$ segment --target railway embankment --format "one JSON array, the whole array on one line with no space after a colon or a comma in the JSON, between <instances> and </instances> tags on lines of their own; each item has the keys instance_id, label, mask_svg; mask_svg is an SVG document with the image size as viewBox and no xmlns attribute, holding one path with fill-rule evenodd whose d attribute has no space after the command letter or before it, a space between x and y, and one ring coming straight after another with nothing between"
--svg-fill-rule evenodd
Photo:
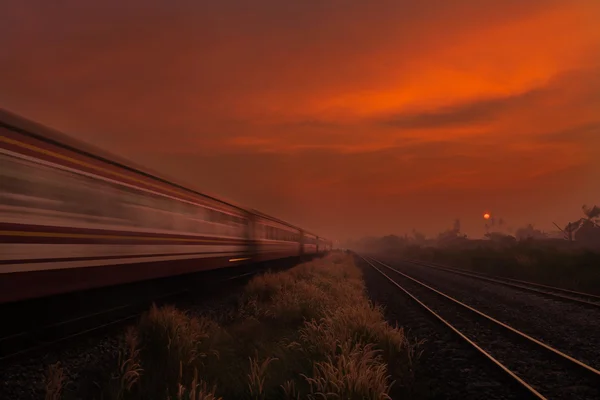
<instances>
[{"instance_id":1,"label":"railway embankment","mask_svg":"<svg viewBox=\"0 0 600 400\"><path fill-rule=\"evenodd\" d=\"M386 324L383 310L369 302L361 272L350 255L335 253L324 258L305 263L283 272L268 273L252 278L233 302L223 306L201 310L181 310L172 306L152 307L121 336L118 353L111 365L86 385L69 385L69 379L76 371L65 371L58 364L48 371L46 393L54 399L84 398L125 399L156 399L305 398L355 398L378 399L410 394L419 347L408 340L403 329Z\"/></svg>"}]
</instances>

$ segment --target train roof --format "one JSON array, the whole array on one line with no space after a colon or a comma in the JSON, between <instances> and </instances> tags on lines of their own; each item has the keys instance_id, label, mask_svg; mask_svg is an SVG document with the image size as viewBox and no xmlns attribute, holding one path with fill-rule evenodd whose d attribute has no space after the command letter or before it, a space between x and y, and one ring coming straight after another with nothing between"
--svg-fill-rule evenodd
<instances>
[{"instance_id":1,"label":"train roof","mask_svg":"<svg viewBox=\"0 0 600 400\"><path fill-rule=\"evenodd\" d=\"M317 235L299 227L282 220L275 217L273 217L262 212L254 209L250 209L249 211L256 215L285 225L292 228L297 229L301 231L305 234L314 235L312 236L317 236Z\"/></svg>"},{"instance_id":2,"label":"train roof","mask_svg":"<svg viewBox=\"0 0 600 400\"><path fill-rule=\"evenodd\" d=\"M290 223L264 213L254 209L248 208L229 200L226 200L215 195L189 188L187 184L176 180L154 171L146 167L143 167L121 157L113 154L105 150L74 138L64 133L27 119L2 108L0 108L0 125L12 130L15 130L21 133L58 146L134 172L178 188L242 210L305 232L317 236L305 230Z\"/></svg>"}]
</instances>

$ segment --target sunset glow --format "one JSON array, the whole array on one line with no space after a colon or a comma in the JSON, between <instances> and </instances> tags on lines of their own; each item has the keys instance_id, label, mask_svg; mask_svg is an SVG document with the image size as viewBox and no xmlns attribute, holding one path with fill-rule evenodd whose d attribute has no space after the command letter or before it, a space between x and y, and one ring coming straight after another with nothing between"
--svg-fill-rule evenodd
<instances>
[{"instance_id":1,"label":"sunset glow","mask_svg":"<svg viewBox=\"0 0 600 400\"><path fill-rule=\"evenodd\" d=\"M460 216L463 230L472 236L484 235L480 215L472 210L494 209L513 229L531 222L542 228L553 228L552 221L570 221L580 217L581 204L600 202L600 162L596 152L600 143L600 1L592 0L483 1L467 0L441 2L389 1L374 3L353 0L341 3L260 1L251 3L224 1L151 2L138 0L93 2L30 0L3 0L0 12L5 18L0 37L0 106L194 185L336 239L371 234L405 233L417 226L429 236L447 228Z\"/></svg>"},{"instance_id":2,"label":"sunset glow","mask_svg":"<svg viewBox=\"0 0 600 400\"><path fill-rule=\"evenodd\" d=\"M483 216L484 219L489 220L490 218L491 217L489 213L485 213Z\"/></svg>"}]
</instances>

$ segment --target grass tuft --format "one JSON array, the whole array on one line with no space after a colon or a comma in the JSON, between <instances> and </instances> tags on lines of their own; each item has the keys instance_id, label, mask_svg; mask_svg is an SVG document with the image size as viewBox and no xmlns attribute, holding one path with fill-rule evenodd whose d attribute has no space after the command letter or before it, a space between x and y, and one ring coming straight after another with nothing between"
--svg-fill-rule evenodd
<instances>
[{"instance_id":1,"label":"grass tuft","mask_svg":"<svg viewBox=\"0 0 600 400\"><path fill-rule=\"evenodd\" d=\"M145 367L144 382L145 387L156 393L167 392L174 396L174 391L182 380L187 382L193 379L194 369L203 370L208 359L213 358L218 358L219 354L213 341L218 335L219 329L218 325L209 319L201 317L193 317L171 306L167 306L159 308L153 305L149 311L141 318L137 328L143 350L141 354L142 363Z\"/></svg>"},{"instance_id":2,"label":"grass tuft","mask_svg":"<svg viewBox=\"0 0 600 400\"><path fill-rule=\"evenodd\" d=\"M290 379L286 381L280 386L282 389L284 397L282 397L286 400L298 400L300 399L300 395L297 390L296 387L295 381Z\"/></svg>"},{"instance_id":3,"label":"grass tuft","mask_svg":"<svg viewBox=\"0 0 600 400\"><path fill-rule=\"evenodd\" d=\"M141 365L139 344L137 330L129 326L125 333L125 348L119 352L118 363L119 367L117 376L116 377L119 383L116 398L119 400L126 398L127 394L132 392L132 390L139 382L143 372Z\"/></svg>"},{"instance_id":4,"label":"grass tuft","mask_svg":"<svg viewBox=\"0 0 600 400\"><path fill-rule=\"evenodd\" d=\"M198 379L198 373L196 369L194 369L194 375L189 388L180 382L178 385L177 400L221 400L221 397L217 397L215 394L216 390L216 386L214 386L209 390L208 385L205 381ZM182 366L180 363L180 380L182 377Z\"/></svg>"},{"instance_id":5,"label":"grass tuft","mask_svg":"<svg viewBox=\"0 0 600 400\"><path fill-rule=\"evenodd\" d=\"M246 376L248 376L248 385L251 396L256 399L263 399L265 395L265 380L267 376L267 370L269 366L272 362L277 360L277 358L269 357L265 358L262 363L258 362L258 354L253 358L249 358L250 364L250 373Z\"/></svg>"},{"instance_id":6,"label":"grass tuft","mask_svg":"<svg viewBox=\"0 0 600 400\"><path fill-rule=\"evenodd\" d=\"M62 392L64 388L66 380L63 369L60 365L60 362L50 365L47 372L45 381L46 383L45 400L60 400L62 396Z\"/></svg>"},{"instance_id":7,"label":"grass tuft","mask_svg":"<svg viewBox=\"0 0 600 400\"><path fill-rule=\"evenodd\" d=\"M390 383L386 365L379 354L380 350L375 350L373 344L355 346L349 343L340 345L340 353L336 356L328 356L326 361L315 363L312 377L304 376L310 385L309 399L346 399L350 400L369 399L392 399L388 394L393 382Z\"/></svg>"}]
</instances>

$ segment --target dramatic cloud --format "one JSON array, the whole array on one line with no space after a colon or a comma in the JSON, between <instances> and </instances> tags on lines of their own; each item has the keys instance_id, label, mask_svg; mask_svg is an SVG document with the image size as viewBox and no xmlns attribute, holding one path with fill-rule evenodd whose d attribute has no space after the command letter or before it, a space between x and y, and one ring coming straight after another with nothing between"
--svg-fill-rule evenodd
<instances>
[{"instance_id":1,"label":"dramatic cloud","mask_svg":"<svg viewBox=\"0 0 600 400\"><path fill-rule=\"evenodd\" d=\"M0 30L0 106L182 179L203 190L213 192L335 237L409 231L414 226L431 234L450 225L455 217L463 218L463 228L475 235L482 233L481 211L491 209L517 225L532 222L550 230L552 223L573 220L583 203L600 203L598 147L600 143L600 4L597 0L419 1L290 1L112 0L99 2L27 0L4 0L0 5L4 20Z\"/></svg>"}]
</instances>

